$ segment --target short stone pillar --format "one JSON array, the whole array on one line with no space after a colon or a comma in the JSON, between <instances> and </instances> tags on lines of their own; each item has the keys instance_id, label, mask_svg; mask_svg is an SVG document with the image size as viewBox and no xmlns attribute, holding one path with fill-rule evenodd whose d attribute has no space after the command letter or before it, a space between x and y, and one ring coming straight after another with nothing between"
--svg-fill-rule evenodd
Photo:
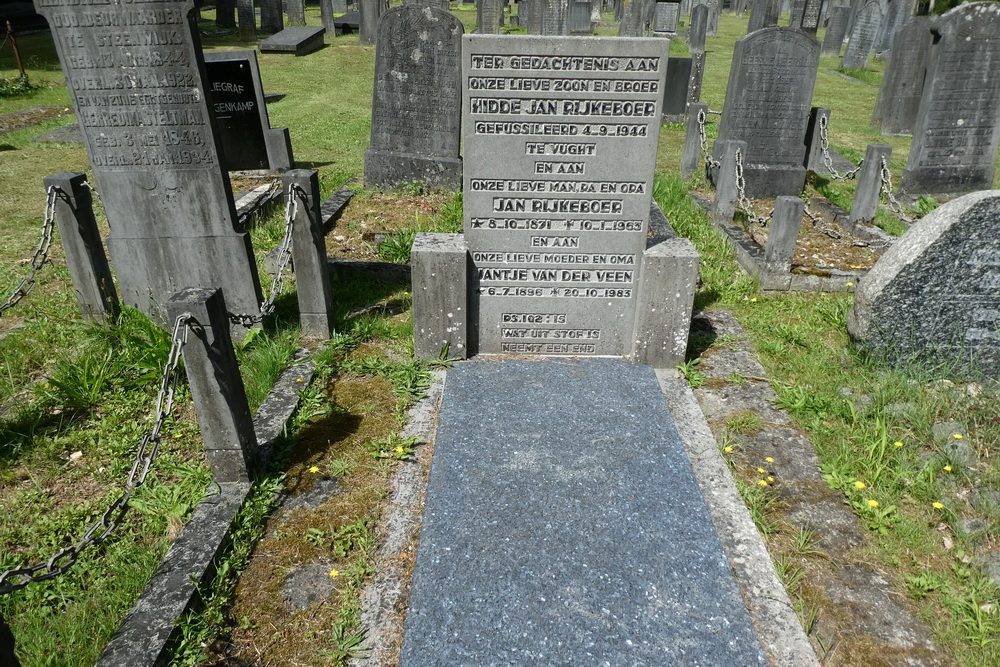
<instances>
[{"instance_id":1,"label":"short stone pillar","mask_svg":"<svg viewBox=\"0 0 1000 667\"><path fill-rule=\"evenodd\" d=\"M190 315L188 340L183 351L186 372L205 447L206 458L212 470L214 480L219 483L248 481L257 464L257 443L250 410L231 339L229 315L221 289L186 288L170 298L166 304L170 321L186 313Z\"/></svg>"},{"instance_id":2,"label":"short stone pillar","mask_svg":"<svg viewBox=\"0 0 1000 667\"><path fill-rule=\"evenodd\" d=\"M790 196L779 196L776 200L774 212L770 224L765 252L765 263L769 271L785 273L790 271L805 204L801 198Z\"/></svg>"},{"instance_id":3,"label":"short stone pillar","mask_svg":"<svg viewBox=\"0 0 1000 667\"><path fill-rule=\"evenodd\" d=\"M290 187L295 189L293 196L296 203L292 234L292 254L302 335L309 338L328 340L333 329L333 298L329 275L322 216L318 172L314 170L295 169L287 171L282 177L286 193Z\"/></svg>"},{"instance_id":4,"label":"short stone pillar","mask_svg":"<svg viewBox=\"0 0 1000 667\"><path fill-rule=\"evenodd\" d=\"M810 113L806 135L806 156L804 166L815 173L819 173L824 167L821 137L820 133L821 123L825 121L827 127L829 127L830 110L818 107L812 107Z\"/></svg>"},{"instance_id":5,"label":"short stone pillar","mask_svg":"<svg viewBox=\"0 0 1000 667\"><path fill-rule=\"evenodd\" d=\"M44 178L45 189L56 188L54 204L55 220L80 309L84 318L101 323L115 321L120 311L119 300L93 210L92 195L83 173L61 172Z\"/></svg>"},{"instance_id":6,"label":"short stone pillar","mask_svg":"<svg viewBox=\"0 0 1000 667\"><path fill-rule=\"evenodd\" d=\"M687 179L697 170L701 157L701 135L699 127L699 114L707 113L708 105L699 103L688 104L687 115L687 124L685 138L683 146L680 167L682 178Z\"/></svg>"},{"instance_id":7,"label":"short stone pillar","mask_svg":"<svg viewBox=\"0 0 1000 667\"><path fill-rule=\"evenodd\" d=\"M854 197L849 215L849 221L853 223L861 222L866 223L873 220L879 203L882 183L881 174L881 168L883 157L888 164L892 151L891 146L882 144L869 144L867 148L863 164L859 173Z\"/></svg>"},{"instance_id":8,"label":"short stone pillar","mask_svg":"<svg viewBox=\"0 0 1000 667\"><path fill-rule=\"evenodd\" d=\"M657 368L671 368L684 361L691 321L694 297L698 281L699 255L693 244L687 239L675 237L653 246L644 252L638 287L638 297L632 351L633 361Z\"/></svg>"},{"instance_id":9,"label":"short stone pillar","mask_svg":"<svg viewBox=\"0 0 1000 667\"><path fill-rule=\"evenodd\" d=\"M468 248L463 234L420 233L415 236L411 251L411 266L414 352L419 359L437 360L445 351L449 358L468 358L468 345Z\"/></svg>"},{"instance_id":10,"label":"short stone pillar","mask_svg":"<svg viewBox=\"0 0 1000 667\"><path fill-rule=\"evenodd\" d=\"M736 177L736 156L739 151L745 158L747 145L745 141L737 140L727 140L722 142L720 154L721 162L715 176L715 198L712 205L711 214L713 221L719 224L726 224L731 223L735 214L738 193Z\"/></svg>"}]
</instances>

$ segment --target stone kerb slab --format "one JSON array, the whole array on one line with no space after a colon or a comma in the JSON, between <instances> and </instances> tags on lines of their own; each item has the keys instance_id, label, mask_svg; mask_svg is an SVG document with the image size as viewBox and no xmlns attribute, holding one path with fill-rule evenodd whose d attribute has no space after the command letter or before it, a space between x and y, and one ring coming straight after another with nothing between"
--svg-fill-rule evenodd
<instances>
[{"instance_id":1,"label":"stone kerb slab","mask_svg":"<svg viewBox=\"0 0 1000 667\"><path fill-rule=\"evenodd\" d=\"M136 9L130 4L83 5L74 0L39 0L35 9L49 21L62 68L82 130L88 155L112 230L108 244L125 303L136 307L165 325L165 302L184 287L221 287L233 311L251 313L259 312L260 286L249 237L238 224L229 179L220 162L218 139L202 76L204 66L191 0L165 0L143 14L143 21L133 20ZM130 47L108 47L126 40Z\"/></svg>"},{"instance_id":2,"label":"stone kerb slab","mask_svg":"<svg viewBox=\"0 0 1000 667\"><path fill-rule=\"evenodd\" d=\"M379 45L376 56L370 147L365 155L365 184L369 187L391 187L414 181L434 187L458 189L462 176L462 161L459 156L461 107L460 64L462 25L451 13L435 8L406 5L386 11L379 23Z\"/></svg>"},{"instance_id":3,"label":"stone kerb slab","mask_svg":"<svg viewBox=\"0 0 1000 667\"><path fill-rule=\"evenodd\" d=\"M978 2L959 6L936 19L931 28L940 36L931 53L908 161L900 182L900 190L913 194L939 194L964 192L992 187L1000 134L1000 2Z\"/></svg>"},{"instance_id":4,"label":"stone kerb slab","mask_svg":"<svg viewBox=\"0 0 1000 667\"><path fill-rule=\"evenodd\" d=\"M262 53L289 53L296 56L303 56L323 48L324 42L325 29L319 27L291 26L261 41L259 47Z\"/></svg>"},{"instance_id":5,"label":"stone kerb slab","mask_svg":"<svg viewBox=\"0 0 1000 667\"><path fill-rule=\"evenodd\" d=\"M921 362L933 365L954 365L950 370L979 371L992 378L1000 377L1000 246L1000 189L973 193L950 201L918 221L883 255L858 285L855 301L847 321L850 335L863 346L897 363Z\"/></svg>"},{"instance_id":6,"label":"stone kerb slab","mask_svg":"<svg viewBox=\"0 0 1000 667\"><path fill-rule=\"evenodd\" d=\"M863 69L866 65L869 56L876 44L877 37L879 36L883 20L883 10L878 0L869 0L857 14L841 64L843 68Z\"/></svg>"},{"instance_id":7,"label":"stone kerb slab","mask_svg":"<svg viewBox=\"0 0 1000 667\"><path fill-rule=\"evenodd\" d=\"M744 161L747 196L762 197L800 194L805 182L805 138L819 59L819 44L810 34L790 28L766 28L748 34L736 43L715 153L719 151L723 141L730 139L741 140L748 144Z\"/></svg>"},{"instance_id":8,"label":"stone kerb slab","mask_svg":"<svg viewBox=\"0 0 1000 667\"><path fill-rule=\"evenodd\" d=\"M879 127L882 135L905 134L912 132L918 113L932 41L929 16L914 17L896 33L881 83L872 123Z\"/></svg>"}]
</instances>

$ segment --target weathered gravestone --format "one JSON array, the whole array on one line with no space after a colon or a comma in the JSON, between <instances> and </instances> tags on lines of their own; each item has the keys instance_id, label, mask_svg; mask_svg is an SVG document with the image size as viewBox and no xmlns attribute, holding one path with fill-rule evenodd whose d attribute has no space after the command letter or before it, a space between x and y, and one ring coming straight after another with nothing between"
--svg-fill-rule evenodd
<instances>
[{"instance_id":1,"label":"weathered gravestone","mask_svg":"<svg viewBox=\"0 0 1000 667\"><path fill-rule=\"evenodd\" d=\"M541 30L540 34L548 36L562 36L568 34L568 30L567 17L569 0L537 0L540 9L541 19Z\"/></svg>"},{"instance_id":2,"label":"weathered gravestone","mask_svg":"<svg viewBox=\"0 0 1000 667\"><path fill-rule=\"evenodd\" d=\"M359 43L369 45L375 44L380 19L385 7L384 0L357 0L357 5L359 9Z\"/></svg>"},{"instance_id":3,"label":"weathered gravestone","mask_svg":"<svg viewBox=\"0 0 1000 667\"><path fill-rule=\"evenodd\" d=\"M411 182L452 189L460 187L462 176L462 162L459 156L461 105L460 80L460 63L462 24L448 12L431 7L406 5L386 11L379 24L372 112L371 141L365 156L365 185L371 187L392 187Z\"/></svg>"},{"instance_id":4,"label":"weathered gravestone","mask_svg":"<svg viewBox=\"0 0 1000 667\"><path fill-rule=\"evenodd\" d=\"M236 27L235 16L236 5L235 0L216 0L216 24L222 28L232 28Z\"/></svg>"},{"instance_id":5,"label":"weathered gravestone","mask_svg":"<svg viewBox=\"0 0 1000 667\"><path fill-rule=\"evenodd\" d=\"M217 51L205 53L208 89L220 141L224 166L228 171L264 169L283 170L292 168L292 153L287 129L270 127L255 51Z\"/></svg>"},{"instance_id":6,"label":"weathered gravestone","mask_svg":"<svg viewBox=\"0 0 1000 667\"><path fill-rule=\"evenodd\" d=\"M883 28L875 49L880 52L888 51L893 48L895 36L902 27L907 24L913 16L915 0L888 0L888 8L885 15Z\"/></svg>"},{"instance_id":7,"label":"weathered gravestone","mask_svg":"<svg viewBox=\"0 0 1000 667\"><path fill-rule=\"evenodd\" d=\"M854 24L841 64L842 68L863 69L875 45L881 26L883 18L883 11L878 0L869 0L861 9L855 19Z\"/></svg>"},{"instance_id":8,"label":"weathered gravestone","mask_svg":"<svg viewBox=\"0 0 1000 667\"><path fill-rule=\"evenodd\" d=\"M253 0L237 0L237 9L239 25L239 37L242 42L256 41L256 18Z\"/></svg>"},{"instance_id":9,"label":"weathered gravestone","mask_svg":"<svg viewBox=\"0 0 1000 667\"><path fill-rule=\"evenodd\" d=\"M853 306L848 317L848 331L861 345L897 363L921 362L950 370L981 371L988 377L1000 378L1000 189L973 193L948 202L918 221L886 251L858 285Z\"/></svg>"},{"instance_id":10,"label":"weathered gravestone","mask_svg":"<svg viewBox=\"0 0 1000 667\"><path fill-rule=\"evenodd\" d=\"M839 54L846 34L848 21L850 14L850 7L842 6L838 6L832 8L822 47L822 54Z\"/></svg>"},{"instance_id":11,"label":"weathered gravestone","mask_svg":"<svg viewBox=\"0 0 1000 667\"><path fill-rule=\"evenodd\" d=\"M679 3L669 0L658 0L655 4L655 10L653 27L653 31L657 33L676 33L680 10Z\"/></svg>"},{"instance_id":12,"label":"weathered gravestone","mask_svg":"<svg viewBox=\"0 0 1000 667\"><path fill-rule=\"evenodd\" d=\"M820 24L823 0L802 0L793 5L793 8L798 7L798 14L793 16L790 23L790 27L797 28L815 35Z\"/></svg>"},{"instance_id":13,"label":"weathered gravestone","mask_svg":"<svg viewBox=\"0 0 1000 667\"><path fill-rule=\"evenodd\" d=\"M569 0L567 21L569 34L581 36L592 34L591 13L591 5L590 0Z\"/></svg>"},{"instance_id":14,"label":"weathered gravestone","mask_svg":"<svg viewBox=\"0 0 1000 667\"><path fill-rule=\"evenodd\" d=\"M642 10L643 6L642 0L622 0L625 5L623 16L619 25L619 36L624 37L640 37L644 35L643 16Z\"/></svg>"},{"instance_id":15,"label":"weathered gravestone","mask_svg":"<svg viewBox=\"0 0 1000 667\"><path fill-rule=\"evenodd\" d=\"M777 25L780 13L780 0L753 0L751 7L751 15L748 24L747 32L750 33L765 28Z\"/></svg>"},{"instance_id":16,"label":"weathered gravestone","mask_svg":"<svg viewBox=\"0 0 1000 667\"><path fill-rule=\"evenodd\" d=\"M739 140L747 142L747 153L743 158L747 195L753 197L768 197L780 195L798 195L803 188L805 176L805 138L819 58L819 45L812 36L799 30L772 27L753 32L740 39L736 44L716 146L715 153L719 152L724 140Z\"/></svg>"},{"instance_id":17,"label":"weathered gravestone","mask_svg":"<svg viewBox=\"0 0 1000 667\"><path fill-rule=\"evenodd\" d=\"M716 36L718 29L718 23L721 12L721 5L719 0L708 0L707 5L709 11L707 29L707 35L712 36Z\"/></svg>"},{"instance_id":18,"label":"weathered gravestone","mask_svg":"<svg viewBox=\"0 0 1000 667\"><path fill-rule=\"evenodd\" d=\"M470 347L483 353L504 353L632 356L645 363L671 365L683 355L679 338L686 338L689 287L694 284L696 255L689 243L674 239L645 250L668 44L667 40L602 38L541 40L521 37L495 37L465 36L463 53L465 174L464 179L465 241L476 273L470 285Z\"/></svg>"},{"instance_id":19,"label":"weathered gravestone","mask_svg":"<svg viewBox=\"0 0 1000 667\"><path fill-rule=\"evenodd\" d=\"M281 0L260 0L260 18L261 32L268 34L272 34L280 32L284 27L283 12L283 8Z\"/></svg>"},{"instance_id":20,"label":"weathered gravestone","mask_svg":"<svg viewBox=\"0 0 1000 667\"><path fill-rule=\"evenodd\" d=\"M331 9L333 14L343 14L348 12L347 0L331 0Z\"/></svg>"},{"instance_id":21,"label":"weathered gravestone","mask_svg":"<svg viewBox=\"0 0 1000 667\"><path fill-rule=\"evenodd\" d=\"M500 19L503 9L503 5L502 0L479 0L477 4L477 32L481 34L499 34L500 30ZM447 6L441 9L447 11Z\"/></svg>"},{"instance_id":22,"label":"weathered gravestone","mask_svg":"<svg viewBox=\"0 0 1000 667\"><path fill-rule=\"evenodd\" d=\"M36 10L47 19L88 150L88 154L111 227L109 247L125 303L135 306L163 324L166 316L165 305L170 296L187 287L221 287L233 312L259 313L260 288L249 236L238 225L229 179L220 164L218 142L202 77L203 64L191 0L157 2L155 7L138 7L132 4L83 4L78 0L39 0Z\"/></svg>"},{"instance_id":23,"label":"weathered gravestone","mask_svg":"<svg viewBox=\"0 0 1000 667\"><path fill-rule=\"evenodd\" d=\"M703 53L705 48L709 7L699 4L692 9L688 35L688 40L689 50L693 53Z\"/></svg>"},{"instance_id":24,"label":"weathered gravestone","mask_svg":"<svg viewBox=\"0 0 1000 667\"><path fill-rule=\"evenodd\" d=\"M448 0L404 0L404 4L410 4L418 6L429 6L438 8L447 11L449 8L449 4ZM479 4L477 1L477 20L479 15Z\"/></svg>"},{"instance_id":25,"label":"weathered gravestone","mask_svg":"<svg viewBox=\"0 0 1000 667\"><path fill-rule=\"evenodd\" d=\"M915 124L922 94L928 59L932 44L929 16L915 17L896 34L893 47L886 64L873 116L873 125L880 126L882 135L912 133Z\"/></svg>"},{"instance_id":26,"label":"weathered gravestone","mask_svg":"<svg viewBox=\"0 0 1000 667\"><path fill-rule=\"evenodd\" d=\"M325 31L323 27L291 26L259 42L259 48L262 53L289 53L295 56L304 56L323 48Z\"/></svg>"},{"instance_id":27,"label":"weathered gravestone","mask_svg":"<svg viewBox=\"0 0 1000 667\"><path fill-rule=\"evenodd\" d=\"M305 25L305 15L304 0L285 0L285 7L288 18L289 25L296 26L301 26Z\"/></svg>"},{"instance_id":28,"label":"weathered gravestone","mask_svg":"<svg viewBox=\"0 0 1000 667\"><path fill-rule=\"evenodd\" d=\"M686 119L688 105L699 100L704 71L704 63L705 53L694 53L689 58L674 56L669 58L663 96L663 122L679 122Z\"/></svg>"},{"instance_id":29,"label":"weathered gravestone","mask_svg":"<svg viewBox=\"0 0 1000 667\"><path fill-rule=\"evenodd\" d=\"M1000 129L1000 2L977 2L956 7L934 21L932 29L939 37L931 52L908 161L900 183L901 190L911 193L950 193L989 188L993 184Z\"/></svg>"}]
</instances>

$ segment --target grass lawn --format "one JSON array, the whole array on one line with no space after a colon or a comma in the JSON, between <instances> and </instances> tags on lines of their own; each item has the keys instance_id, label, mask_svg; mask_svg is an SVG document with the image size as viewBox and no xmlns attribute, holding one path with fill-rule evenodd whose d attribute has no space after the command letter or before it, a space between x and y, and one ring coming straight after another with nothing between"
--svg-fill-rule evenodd
<instances>
[{"instance_id":1,"label":"grass lawn","mask_svg":"<svg viewBox=\"0 0 1000 667\"><path fill-rule=\"evenodd\" d=\"M851 296L760 294L687 193L702 180L686 183L678 177L683 124L661 128L655 196L679 233L693 240L702 254L702 281L695 307L730 309L746 329L782 403L815 445L826 478L870 529L866 557L892 572L899 595L909 601L934 630L934 639L962 665L1000 664L1000 596L977 567L979 556L996 545L1000 511L989 490L999 488L1000 399L996 382L942 383L930 371L890 371L852 349L844 327ZM321 377L308 392L283 457L261 476L220 574L206 593L206 610L185 620L174 664L204 664L217 637L230 646L264 646L275 661L293 651L307 664L340 664L362 641L357 596L373 565L372 527L378 519L395 461L408 457L410 444L397 440L404 408L420 396L428 380L427 367L412 358L408 284L352 282L336 284L337 334L317 350ZM119 491L150 413L169 338L136 313L127 313L120 327L109 329L81 323L61 250L57 243L36 291L0 320L0 540L0 570L46 557L73 540ZM211 487L189 396L184 388L153 473L117 535L61 577L0 598L0 612L11 622L25 665L88 665L94 662L198 499ZM268 106L272 126L290 128L297 165L319 170L324 197L361 170L369 136L375 50L347 34L306 58L259 54L264 89L286 97ZM0 116L46 107L51 117L0 137L0 220L0 286L15 285L37 241L43 206L42 177L57 171L88 171L83 146L37 143L34 137L71 122L68 94L48 34L19 37L31 81L41 87L28 96L0 98ZM416 191L387 194L361 191L327 241L330 252L403 261L414 230L457 230L461 197ZM909 137L882 137L869 125L884 62L874 61L864 73L839 71L839 58L821 58L813 104L832 109L830 144L849 159L859 160L870 142L892 145L891 171L898 182L910 144ZM238 351L252 405L258 404L299 345L292 285L287 285L274 323ZM273 601L281 582L275 572L323 555L345 576L334 601L274 629L268 619L282 618ZM349 492L327 511L304 514L276 539L266 522L275 489L305 492L321 477L336 478ZM747 18L722 14L717 37L709 37L702 99L714 110L722 109L734 43L745 31ZM964 467L948 458L931 428L946 421L960 422L976 464ZM251 234L258 258L281 241L281 213L256 221ZM850 204L853 182L817 183L834 202ZM232 38L205 38L206 49L247 48ZM860 479L883 511L873 512L854 491ZM8 50L0 54L0 78L11 78L14 66ZM769 542L777 560L789 540L779 529ZM453 10L469 31L475 25L474 9ZM307 22L319 26L319 7L308 6ZM966 528L973 517L987 526L973 535ZM863 410L845 396L871 397ZM381 245L370 240L372 232L391 232ZM887 214L879 213L882 226L900 231ZM202 26L212 28L212 12L206 9ZM670 53L687 53L680 39Z\"/></svg>"}]
</instances>

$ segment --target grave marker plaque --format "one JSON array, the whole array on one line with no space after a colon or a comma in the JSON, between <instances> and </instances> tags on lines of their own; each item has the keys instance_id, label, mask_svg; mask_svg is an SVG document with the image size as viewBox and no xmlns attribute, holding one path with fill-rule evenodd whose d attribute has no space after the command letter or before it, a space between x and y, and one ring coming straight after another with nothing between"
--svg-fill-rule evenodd
<instances>
[{"instance_id":1,"label":"grave marker plaque","mask_svg":"<svg viewBox=\"0 0 1000 667\"><path fill-rule=\"evenodd\" d=\"M223 287L227 303L234 312L259 313L260 293L257 272L248 235L238 227L229 179L220 164L218 145L203 80L203 64L191 0L112 4L104 0L38 0L36 10L47 19L84 137L90 161L112 229L109 246L124 300L164 324L166 300L185 287Z\"/></svg>"},{"instance_id":2,"label":"grave marker plaque","mask_svg":"<svg viewBox=\"0 0 1000 667\"><path fill-rule=\"evenodd\" d=\"M989 188L993 183L1000 130L1000 2L979 2L959 6L936 19L931 28L941 36L931 53L908 161L899 188L910 193L953 193Z\"/></svg>"},{"instance_id":3,"label":"grave marker plaque","mask_svg":"<svg viewBox=\"0 0 1000 667\"><path fill-rule=\"evenodd\" d=\"M661 39L495 37L468 35L463 38L463 127L465 143L464 230L475 273L471 283L470 337L482 353L506 353L622 356L630 353L640 266L646 239L669 41Z\"/></svg>"},{"instance_id":4,"label":"grave marker plaque","mask_svg":"<svg viewBox=\"0 0 1000 667\"><path fill-rule=\"evenodd\" d=\"M795 27L799 27L803 30L814 34L817 32L821 18L821 13L823 4L822 0L805 0L802 8L802 12L798 23L792 25Z\"/></svg>"},{"instance_id":5,"label":"grave marker plaque","mask_svg":"<svg viewBox=\"0 0 1000 667\"><path fill-rule=\"evenodd\" d=\"M656 1L654 18L653 31L657 33L675 33L677 29L677 25L680 12L680 8L679 3L668 0Z\"/></svg>"},{"instance_id":6,"label":"grave marker plaque","mask_svg":"<svg viewBox=\"0 0 1000 667\"><path fill-rule=\"evenodd\" d=\"M850 38L841 63L843 68L863 69L874 46L880 31L883 18L883 11L878 0L869 0L858 13L851 31Z\"/></svg>"}]
</instances>

